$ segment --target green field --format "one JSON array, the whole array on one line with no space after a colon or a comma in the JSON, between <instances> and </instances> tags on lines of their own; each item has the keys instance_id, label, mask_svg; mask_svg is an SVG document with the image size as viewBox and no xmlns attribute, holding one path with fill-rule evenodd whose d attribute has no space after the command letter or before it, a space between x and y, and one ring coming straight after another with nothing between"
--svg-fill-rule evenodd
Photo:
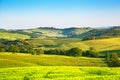
<instances>
[{"instance_id":1,"label":"green field","mask_svg":"<svg viewBox=\"0 0 120 80\"><path fill-rule=\"evenodd\" d=\"M30 37L31 36L25 35L14 33L2 32L0 32L0 38L12 40L21 39L29 39Z\"/></svg>"},{"instance_id":2,"label":"green field","mask_svg":"<svg viewBox=\"0 0 120 80\"><path fill-rule=\"evenodd\" d=\"M96 66L103 67L107 66L107 64L104 58L97 58L81 57L75 57L77 58L73 57L64 56L50 55L37 55L23 54L15 53L17 54L7 53L0 53L0 68L15 67L31 66Z\"/></svg>"},{"instance_id":3,"label":"green field","mask_svg":"<svg viewBox=\"0 0 120 80\"><path fill-rule=\"evenodd\" d=\"M67 56L49 55L35 55L19 53L14 54L12 53L10 53L4 52L0 53L0 80L119 80L120 78L120 68L118 67L113 68L108 67L106 62L104 58L100 58L82 57L71 57Z\"/></svg>"},{"instance_id":4,"label":"green field","mask_svg":"<svg viewBox=\"0 0 120 80\"><path fill-rule=\"evenodd\" d=\"M119 80L120 78L120 68L116 68L100 67L81 67L65 66L42 66L38 67L34 66L36 67L24 67L20 68L22 67L12 68L6 68L0 69L0 80Z\"/></svg>"}]
</instances>

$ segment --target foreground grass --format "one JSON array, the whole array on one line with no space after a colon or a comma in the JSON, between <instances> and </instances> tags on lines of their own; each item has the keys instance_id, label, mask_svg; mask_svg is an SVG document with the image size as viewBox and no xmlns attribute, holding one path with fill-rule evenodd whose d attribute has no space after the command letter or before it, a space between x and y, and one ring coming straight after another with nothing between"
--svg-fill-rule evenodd
<instances>
[{"instance_id":1,"label":"foreground grass","mask_svg":"<svg viewBox=\"0 0 120 80\"><path fill-rule=\"evenodd\" d=\"M107 66L107 64L104 58L96 58L80 57L70 57L66 56L50 55L38 55L22 54L18 53L14 54L10 53L0 53L0 68L14 67L18 67L31 66L39 66L37 65L42 66L99 66L97 67L101 66L105 66L103 67Z\"/></svg>"},{"instance_id":2,"label":"foreground grass","mask_svg":"<svg viewBox=\"0 0 120 80\"><path fill-rule=\"evenodd\" d=\"M17 68L1 68L0 71L0 80L119 80L120 78L120 68L116 68L100 67L84 67L62 66L40 66L38 67L25 67L19 68L21 67Z\"/></svg>"}]
</instances>

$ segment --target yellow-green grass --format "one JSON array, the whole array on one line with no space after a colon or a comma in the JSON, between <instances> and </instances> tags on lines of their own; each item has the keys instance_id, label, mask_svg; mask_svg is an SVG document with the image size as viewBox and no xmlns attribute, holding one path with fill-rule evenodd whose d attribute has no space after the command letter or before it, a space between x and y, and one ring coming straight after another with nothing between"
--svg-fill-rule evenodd
<instances>
[{"instance_id":1,"label":"yellow-green grass","mask_svg":"<svg viewBox=\"0 0 120 80\"><path fill-rule=\"evenodd\" d=\"M120 68L116 68L100 67L84 67L68 66L42 66L36 67L37 66L33 67L25 67L9 68L4 68L0 69L0 80L120 80Z\"/></svg>"},{"instance_id":2,"label":"yellow-green grass","mask_svg":"<svg viewBox=\"0 0 120 80\"><path fill-rule=\"evenodd\" d=\"M93 40L83 41L70 43L68 44L61 44L63 45L59 47L61 48L65 48L63 49L68 48L66 49L74 47L78 47L84 50L89 49L89 47L93 47L97 49L99 51L113 50L119 50L120 48L120 38L111 38L109 39L105 39Z\"/></svg>"},{"instance_id":3,"label":"yellow-green grass","mask_svg":"<svg viewBox=\"0 0 120 80\"><path fill-rule=\"evenodd\" d=\"M107 66L107 64L104 58L95 58L79 57L71 57L65 56L49 55L28 55L30 54L26 55L28 54L24 55L26 54L23 55L18 53L14 54L10 53L11 54L7 53L0 53L0 66L1 68L8 67L13 67L28 66L37 66L35 65L44 66L99 66L97 67L101 66L105 66L103 67Z\"/></svg>"},{"instance_id":4,"label":"yellow-green grass","mask_svg":"<svg viewBox=\"0 0 120 80\"><path fill-rule=\"evenodd\" d=\"M0 32L0 38L9 39L9 40L22 39L29 39L30 37L31 36L25 35L14 33L2 32Z\"/></svg>"}]
</instances>

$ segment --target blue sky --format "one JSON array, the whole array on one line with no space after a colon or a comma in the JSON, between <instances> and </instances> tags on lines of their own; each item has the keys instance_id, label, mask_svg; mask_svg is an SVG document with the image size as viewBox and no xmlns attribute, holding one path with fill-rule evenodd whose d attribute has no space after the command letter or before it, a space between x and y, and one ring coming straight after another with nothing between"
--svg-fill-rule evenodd
<instances>
[{"instance_id":1,"label":"blue sky","mask_svg":"<svg viewBox=\"0 0 120 80\"><path fill-rule=\"evenodd\" d=\"M120 0L0 0L0 28L13 29L27 28L44 27L49 27L47 26L54 27L62 28L67 27L89 27L114 26L119 26L120 24Z\"/></svg>"}]
</instances>

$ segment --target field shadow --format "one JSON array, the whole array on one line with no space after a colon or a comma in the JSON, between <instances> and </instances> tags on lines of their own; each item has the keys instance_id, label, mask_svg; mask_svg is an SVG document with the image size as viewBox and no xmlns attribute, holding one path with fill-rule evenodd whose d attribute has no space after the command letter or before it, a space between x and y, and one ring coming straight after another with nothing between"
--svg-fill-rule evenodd
<instances>
[{"instance_id":1,"label":"field shadow","mask_svg":"<svg viewBox=\"0 0 120 80\"><path fill-rule=\"evenodd\" d=\"M120 58L120 50L105 50L107 51L102 51L99 53L103 56L107 55L105 54L107 53L111 53L109 54L113 53L117 53Z\"/></svg>"}]
</instances>

